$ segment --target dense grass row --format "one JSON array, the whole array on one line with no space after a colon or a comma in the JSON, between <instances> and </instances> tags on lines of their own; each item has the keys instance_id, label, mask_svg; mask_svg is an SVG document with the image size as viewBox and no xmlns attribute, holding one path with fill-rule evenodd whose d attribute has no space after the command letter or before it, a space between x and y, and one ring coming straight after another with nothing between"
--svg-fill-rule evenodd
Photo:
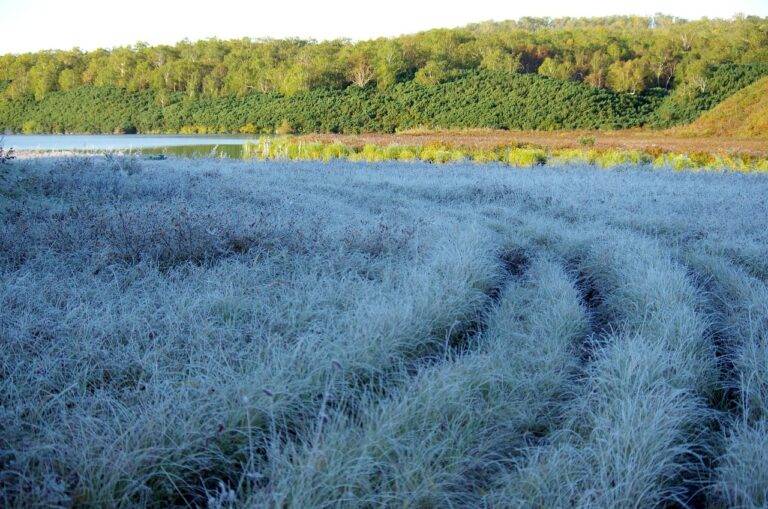
<instances>
[{"instance_id":1,"label":"dense grass row","mask_svg":"<svg viewBox=\"0 0 768 509\"><path fill-rule=\"evenodd\" d=\"M148 161L79 157L26 159L5 168L0 185L0 332L7 348L0 349L0 497L3 506L129 506L208 505L212 507L507 506L663 506L686 504L761 506L766 492L765 386L766 265L760 255L768 244L767 183L762 175L657 171L598 171L585 165L513 173L501 165L457 165L234 161L216 159Z\"/></svg>"},{"instance_id":2,"label":"dense grass row","mask_svg":"<svg viewBox=\"0 0 768 509\"><path fill-rule=\"evenodd\" d=\"M764 456L768 446L768 374L765 368L768 364L768 288L765 281L755 277L721 257L692 252L688 257L690 264L708 276L707 283L714 300L716 329L721 340L728 380L724 388L726 398L724 402L732 412L729 428L722 446L723 456L717 468L715 489L731 506L746 507L761 507L768 504L768 462Z\"/></svg>"},{"instance_id":3,"label":"dense grass row","mask_svg":"<svg viewBox=\"0 0 768 509\"><path fill-rule=\"evenodd\" d=\"M631 165L639 165L659 168L729 170L743 172L768 171L768 158L748 155L704 153L685 154L667 153L661 150L629 150L585 148L577 149L546 149L529 146L507 147L498 147L494 149L481 149L451 146L446 144L432 144L408 146L398 145L381 146L373 144L367 144L361 147L346 145L341 143L309 142L282 137L263 137L258 142L246 144L242 157L269 160L314 160L327 162L334 159L343 159L359 162L375 162L390 161L443 163L472 161L478 163L502 163L517 167L530 167L548 164L560 165L587 164L607 168ZM582 142L587 145L594 140L586 139Z\"/></svg>"}]
</instances>

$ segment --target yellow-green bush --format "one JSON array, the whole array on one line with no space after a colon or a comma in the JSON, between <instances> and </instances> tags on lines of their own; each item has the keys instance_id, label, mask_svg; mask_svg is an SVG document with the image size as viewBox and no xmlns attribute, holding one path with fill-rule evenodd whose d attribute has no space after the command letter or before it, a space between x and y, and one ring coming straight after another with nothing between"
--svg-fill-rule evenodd
<instances>
[{"instance_id":1,"label":"yellow-green bush","mask_svg":"<svg viewBox=\"0 0 768 509\"><path fill-rule=\"evenodd\" d=\"M445 163L465 160L469 156L464 152L457 149L452 149L441 146L426 146L421 150L420 157L421 160L435 163Z\"/></svg>"},{"instance_id":2,"label":"yellow-green bush","mask_svg":"<svg viewBox=\"0 0 768 509\"><path fill-rule=\"evenodd\" d=\"M617 150L612 149L596 153L593 164L606 168L616 167L616 166L632 164L637 165L648 164L653 161L649 155L639 151L633 150L631 151Z\"/></svg>"},{"instance_id":3,"label":"yellow-green bush","mask_svg":"<svg viewBox=\"0 0 768 509\"><path fill-rule=\"evenodd\" d=\"M691 169L696 167L694 162L688 155L682 154L666 154L661 156L654 161L654 165L658 167L667 166L679 171L680 170Z\"/></svg>"},{"instance_id":4,"label":"yellow-green bush","mask_svg":"<svg viewBox=\"0 0 768 509\"><path fill-rule=\"evenodd\" d=\"M353 151L348 158L353 161L372 162L380 162L386 160L384 156L384 151L379 147L373 144L367 144L359 151Z\"/></svg>"},{"instance_id":5,"label":"yellow-green bush","mask_svg":"<svg viewBox=\"0 0 768 509\"><path fill-rule=\"evenodd\" d=\"M545 151L540 149L522 148L513 148L508 151L506 159L506 162L513 166L528 167L543 165L547 163L547 155Z\"/></svg>"},{"instance_id":6,"label":"yellow-green bush","mask_svg":"<svg viewBox=\"0 0 768 509\"><path fill-rule=\"evenodd\" d=\"M416 161L419 157L419 153L418 149L410 147L403 147L398 155L397 160L402 161Z\"/></svg>"},{"instance_id":7,"label":"yellow-green bush","mask_svg":"<svg viewBox=\"0 0 768 509\"><path fill-rule=\"evenodd\" d=\"M552 162L559 164L594 164L597 153L593 150L573 149L563 149L552 152Z\"/></svg>"},{"instance_id":8,"label":"yellow-green bush","mask_svg":"<svg viewBox=\"0 0 768 509\"><path fill-rule=\"evenodd\" d=\"M498 162L503 159L501 155L498 151L490 150L476 150L472 152L471 157L472 160L477 163L483 163Z\"/></svg>"},{"instance_id":9,"label":"yellow-green bush","mask_svg":"<svg viewBox=\"0 0 768 509\"><path fill-rule=\"evenodd\" d=\"M351 153L350 148L340 143L336 142L331 144L325 145L322 151L322 160L327 161L334 159L341 159L348 158Z\"/></svg>"},{"instance_id":10,"label":"yellow-green bush","mask_svg":"<svg viewBox=\"0 0 768 509\"><path fill-rule=\"evenodd\" d=\"M259 132L257 127L252 123L248 123L240 127L239 132L242 134L256 134Z\"/></svg>"}]
</instances>

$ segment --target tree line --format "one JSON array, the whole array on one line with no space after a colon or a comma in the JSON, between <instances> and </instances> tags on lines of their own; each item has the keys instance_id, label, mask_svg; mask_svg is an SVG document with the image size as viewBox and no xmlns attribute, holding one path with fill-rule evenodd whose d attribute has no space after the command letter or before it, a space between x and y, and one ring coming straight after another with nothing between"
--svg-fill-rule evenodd
<instances>
[{"instance_id":1,"label":"tree line","mask_svg":"<svg viewBox=\"0 0 768 509\"><path fill-rule=\"evenodd\" d=\"M625 16L598 18L524 18L514 21L479 23L456 29L440 29L394 38L355 42L340 40L320 42L296 39L280 40L258 39L183 41L177 44L152 46L142 43L113 49L52 51L0 56L0 96L11 101L31 97L40 101L52 92L72 90L84 85L117 87L131 92L152 91L160 105L165 105L171 94L180 93L190 98L236 96L275 92L287 96L319 88L342 89L350 87L388 89L400 82L413 80L422 85L440 84L465 71L478 70L534 73L558 79L583 82L598 88L634 94L656 87L668 90L678 86L706 89L708 66L716 63L737 63L768 62L768 18L737 16L732 19L689 21L663 15L651 17Z\"/></svg>"},{"instance_id":2,"label":"tree line","mask_svg":"<svg viewBox=\"0 0 768 509\"><path fill-rule=\"evenodd\" d=\"M768 18L736 16L732 19L688 21L661 15L650 17L562 18L525 18L516 21L480 23L457 29L439 29L396 38L365 41L247 40L182 42L172 46L137 45L97 51L52 51L0 56L0 130L23 132L118 132L259 133L284 132L387 132L415 127L531 129L622 128L647 125L662 127L687 123L737 90L768 74Z\"/></svg>"}]
</instances>

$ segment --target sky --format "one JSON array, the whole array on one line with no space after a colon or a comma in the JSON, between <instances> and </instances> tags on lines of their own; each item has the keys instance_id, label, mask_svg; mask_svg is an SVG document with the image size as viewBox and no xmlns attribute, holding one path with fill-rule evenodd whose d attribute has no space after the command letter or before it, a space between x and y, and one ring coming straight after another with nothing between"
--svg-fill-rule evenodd
<instances>
[{"instance_id":1,"label":"sky","mask_svg":"<svg viewBox=\"0 0 768 509\"><path fill-rule=\"evenodd\" d=\"M618 14L651 15L658 12L691 19L706 17L729 18L738 13L768 17L768 0L524 0L462 0L380 0L373 2L361 0L120 0L0 0L0 54L51 49L69 49L75 47L87 50L101 47L108 48L143 41L151 44L172 43L185 39L194 40L215 37L224 39L246 37L296 37L322 39L346 38L356 40L398 35L431 28L460 26L477 21L513 19L525 16L596 16Z\"/></svg>"}]
</instances>

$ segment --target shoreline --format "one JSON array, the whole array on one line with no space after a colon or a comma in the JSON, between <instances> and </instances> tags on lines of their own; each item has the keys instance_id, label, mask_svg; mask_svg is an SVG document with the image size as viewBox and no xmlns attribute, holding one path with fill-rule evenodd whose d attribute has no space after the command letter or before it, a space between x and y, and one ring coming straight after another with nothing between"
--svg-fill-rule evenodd
<instances>
[{"instance_id":1,"label":"shoreline","mask_svg":"<svg viewBox=\"0 0 768 509\"><path fill-rule=\"evenodd\" d=\"M202 146L208 141L242 139L243 143L256 142L261 138L278 138L287 137L300 142L340 143L358 148L371 144L379 146L413 146L436 145L464 149L494 149L502 147L526 147L558 150L562 149L637 150L654 152L658 151L689 154L696 153L742 155L768 157L768 138L732 138L708 135L700 136L690 136L677 133L672 130L659 131L635 129L608 131L588 130L538 131L516 131L485 129L447 130L414 129L391 133L368 133L352 134L312 133L281 135L265 134L257 136L238 136L233 134L203 135L175 134L171 133L126 135L104 134L34 134L13 136L115 136L174 138L181 137L191 139L199 136ZM112 149L118 151L131 149Z\"/></svg>"}]
</instances>

